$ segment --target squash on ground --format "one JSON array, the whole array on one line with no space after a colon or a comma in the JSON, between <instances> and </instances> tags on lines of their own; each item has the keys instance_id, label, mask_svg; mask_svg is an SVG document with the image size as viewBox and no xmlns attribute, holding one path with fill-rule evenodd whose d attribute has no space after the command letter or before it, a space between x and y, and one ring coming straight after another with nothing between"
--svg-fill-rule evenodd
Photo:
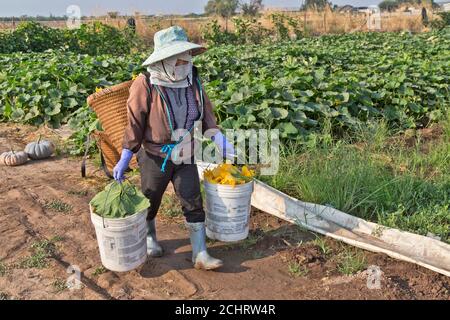
<instances>
[{"instance_id":1,"label":"squash on ground","mask_svg":"<svg viewBox=\"0 0 450 320\"><path fill-rule=\"evenodd\" d=\"M29 143L25 148L25 151L31 159L37 160L39 159L43 159L47 158L51 156L55 150L55 146L52 141L42 140L40 135L38 139L36 142Z\"/></svg>"},{"instance_id":2,"label":"squash on ground","mask_svg":"<svg viewBox=\"0 0 450 320\"><path fill-rule=\"evenodd\" d=\"M23 151L16 152L12 150L11 151L2 153L0 156L0 162L2 165L11 166L16 166L21 165L27 162L28 158L28 155Z\"/></svg>"}]
</instances>

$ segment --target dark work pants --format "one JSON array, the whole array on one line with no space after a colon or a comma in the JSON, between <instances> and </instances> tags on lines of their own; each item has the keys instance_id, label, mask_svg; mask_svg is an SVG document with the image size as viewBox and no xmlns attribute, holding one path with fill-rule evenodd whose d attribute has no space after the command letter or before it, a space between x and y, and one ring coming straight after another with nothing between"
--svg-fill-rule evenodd
<instances>
[{"instance_id":1,"label":"dark work pants","mask_svg":"<svg viewBox=\"0 0 450 320\"><path fill-rule=\"evenodd\" d=\"M163 195L170 180L174 187L176 194L180 201L182 206L182 210L187 222L205 222L205 216L200 189L200 183L196 164L181 164L177 165L169 160L166 165L165 172L161 172L161 166L164 160L163 158L150 154L141 148L137 154L137 158L140 170L141 180L141 188L143 193L150 201L150 207L148 210L147 220L154 220L160 206Z\"/></svg>"}]
</instances>

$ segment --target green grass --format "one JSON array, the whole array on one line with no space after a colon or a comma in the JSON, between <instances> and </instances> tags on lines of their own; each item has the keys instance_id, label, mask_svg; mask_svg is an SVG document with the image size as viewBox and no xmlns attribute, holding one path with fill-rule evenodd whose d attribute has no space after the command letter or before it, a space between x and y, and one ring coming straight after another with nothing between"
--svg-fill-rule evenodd
<instances>
[{"instance_id":1,"label":"green grass","mask_svg":"<svg viewBox=\"0 0 450 320\"><path fill-rule=\"evenodd\" d=\"M97 168L101 168L102 167L102 163L101 159L100 154L101 153L97 152L93 154L92 153L91 157L93 165Z\"/></svg>"},{"instance_id":2,"label":"green grass","mask_svg":"<svg viewBox=\"0 0 450 320\"><path fill-rule=\"evenodd\" d=\"M245 250L246 250L255 245L263 238L263 236L250 233L247 238L241 241L240 246Z\"/></svg>"},{"instance_id":3,"label":"green grass","mask_svg":"<svg viewBox=\"0 0 450 320\"><path fill-rule=\"evenodd\" d=\"M165 194L162 199L161 205L159 211L162 215L169 218L173 218L178 217L183 215L183 213L181 209L181 205L176 195L172 194Z\"/></svg>"},{"instance_id":4,"label":"green grass","mask_svg":"<svg viewBox=\"0 0 450 320\"><path fill-rule=\"evenodd\" d=\"M252 255L253 259L260 259L264 257L265 257L265 255L264 251L261 251L257 250L253 252Z\"/></svg>"},{"instance_id":5,"label":"green grass","mask_svg":"<svg viewBox=\"0 0 450 320\"><path fill-rule=\"evenodd\" d=\"M8 270L8 268L4 263L0 262L0 277L5 276L7 274Z\"/></svg>"},{"instance_id":6,"label":"green grass","mask_svg":"<svg viewBox=\"0 0 450 320\"><path fill-rule=\"evenodd\" d=\"M408 146L401 142L404 138L392 139L393 133L389 131L383 123L371 124L354 131L353 135L340 140L334 139L328 127L308 146L292 144L282 150L279 172L273 176L264 176L260 178L279 190L304 201L330 205L344 212L388 226L425 235L430 232L449 242L450 218L450 120L441 124L443 133L440 138L427 143L417 134L416 144Z\"/></svg>"},{"instance_id":7,"label":"green grass","mask_svg":"<svg viewBox=\"0 0 450 320\"><path fill-rule=\"evenodd\" d=\"M309 272L309 271L306 267L301 265L296 262L290 262L288 265L288 271L291 276L296 277L302 277L306 276Z\"/></svg>"},{"instance_id":8,"label":"green grass","mask_svg":"<svg viewBox=\"0 0 450 320\"><path fill-rule=\"evenodd\" d=\"M98 267L94 270L93 275L93 276L97 276L107 272L108 270L103 266L99 266L101 267Z\"/></svg>"},{"instance_id":9,"label":"green grass","mask_svg":"<svg viewBox=\"0 0 450 320\"><path fill-rule=\"evenodd\" d=\"M206 244L208 245L212 245L218 242L216 241L218 240L208 238L207 236L206 239Z\"/></svg>"},{"instance_id":10,"label":"green grass","mask_svg":"<svg viewBox=\"0 0 450 320\"><path fill-rule=\"evenodd\" d=\"M220 250L229 250L238 249L247 250L251 248L257 244L263 237L262 235L258 235L253 233L249 233L248 237L245 239L240 241L224 243L223 244L220 248L222 249ZM254 259L263 254L262 252L253 252L254 256Z\"/></svg>"},{"instance_id":11,"label":"green grass","mask_svg":"<svg viewBox=\"0 0 450 320\"><path fill-rule=\"evenodd\" d=\"M346 275L351 275L363 270L367 267L366 258L365 260L364 252L359 250L354 250L356 249L346 247L342 252L338 254L336 258L337 258L338 262L337 269L341 274Z\"/></svg>"},{"instance_id":12,"label":"green grass","mask_svg":"<svg viewBox=\"0 0 450 320\"><path fill-rule=\"evenodd\" d=\"M29 256L23 259L18 263L18 267L24 269L32 268L43 269L48 267L48 259L57 256L58 252L57 248L55 243L62 240L62 238L57 236L49 240L45 239L40 241L34 242L31 246L32 254Z\"/></svg>"},{"instance_id":13,"label":"green grass","mask_svg":"<svg viewBox=\"0 0 450 320\"><path fill-rule=\"evenodd\" d=\"M64 237L59 235L57 235L53 237L50 240L50 242L54 243L64 241Z\"/></svg>"},{"instance_id":14,"label":"green grass","mask_svg":"<svg viewBox=\"0 0 450 320\"><path fill-rule=\"evenodd\" d=\"M44 206L46 209L50 209L55 211L63 213L67 213L71 211L72 210L72 206L69 204L62 201L58 199L54 199L46 203Z\"/></svg>"},{"instance_id":15,"label":"green grass","mask_svg":"<svg viewBox=\"0 0 450 320\"><path fill-rule=\"evenodd\" d=\"M320 247L319 248L324 256L327 256L331 254L333 250L332 249L327 243L327 239L324 237L323 237L316 235L316 239L315 239L311 242L318 247Z\"/></svg>"},{"instance_id":16,"label":"green grass","mask_svg":"<svg viewBox=\"0 0 450 320\"><path fill-rule=\"evenodd\" d=\"M59 293L67 289L68 288L65 280L61 279L56 279L52 284L53 288L54 288L56 293Z\"/></svg>"},{"instance_id":17,"label":"green grass","mask_svg":"<svg viewBox=\"0 0 450 320\"><path fill-rule=\"evenodd\" d=\"M9 295L7 293L1 292L0 293L0 301L3 300L7 300L9 299Z\"/></svg>"},{"instance_id":18,"label":"green grass","mask_svg":"<svg viewBox=\"0 0 450 320\"><path fill-rule=\"evenodd\" d=\"M87 190L70 190L67 192L69 195L73 195L81 197L86 196L87 196L88 192Z\"/></svg>"}]
</instances>

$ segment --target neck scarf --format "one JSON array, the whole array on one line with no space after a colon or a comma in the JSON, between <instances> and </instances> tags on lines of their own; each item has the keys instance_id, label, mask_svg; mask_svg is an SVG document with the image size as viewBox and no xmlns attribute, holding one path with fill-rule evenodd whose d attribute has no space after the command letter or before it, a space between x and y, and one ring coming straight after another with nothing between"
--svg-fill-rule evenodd
<instances>
[{"instance_id":1,"label":"neck scarf","mask_svg":"<svg viewBox=\"0 0 450 320\"><path fill-rule=\"evenodd\" d=\"M188 53L181 53L150 65L147 69L150 73L150 82L153 84L171 88L185 88L189 86L192 82L192 56ZM183 60L188 62L187 64L183 65L176 66L177 59Z\"/></svg>"}]
</instances>

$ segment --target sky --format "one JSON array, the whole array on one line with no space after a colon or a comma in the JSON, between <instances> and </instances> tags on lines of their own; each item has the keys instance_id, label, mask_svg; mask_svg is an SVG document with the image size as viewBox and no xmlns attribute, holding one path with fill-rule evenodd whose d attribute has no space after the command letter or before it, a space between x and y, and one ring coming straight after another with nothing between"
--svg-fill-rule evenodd
<instances>
[{"instance_id":1,"label":"sky","mask_svg":"<svg viewBox=\"0 0 450 320\"><path fill-rule=\"evenodd\" d=\"M0 0L0 16L17 16L26 15L33 16L40 15L47 16L51 14L61 16L66 13L66 8L71 5L78 5L81 10L81 15L99 15L104 14L109 11L118 11L122 14L129 14L138 11L147 14L175 14L202 13L207 0L127 0L128 1L120 0ZM267 6L282 7L299 7L303 0L263 0L263 4ZM374 4L378 4L382 0L331 0L333 4L341 5L348 4L356 6L366 6Z\"/></svg>"}]
</instances>

